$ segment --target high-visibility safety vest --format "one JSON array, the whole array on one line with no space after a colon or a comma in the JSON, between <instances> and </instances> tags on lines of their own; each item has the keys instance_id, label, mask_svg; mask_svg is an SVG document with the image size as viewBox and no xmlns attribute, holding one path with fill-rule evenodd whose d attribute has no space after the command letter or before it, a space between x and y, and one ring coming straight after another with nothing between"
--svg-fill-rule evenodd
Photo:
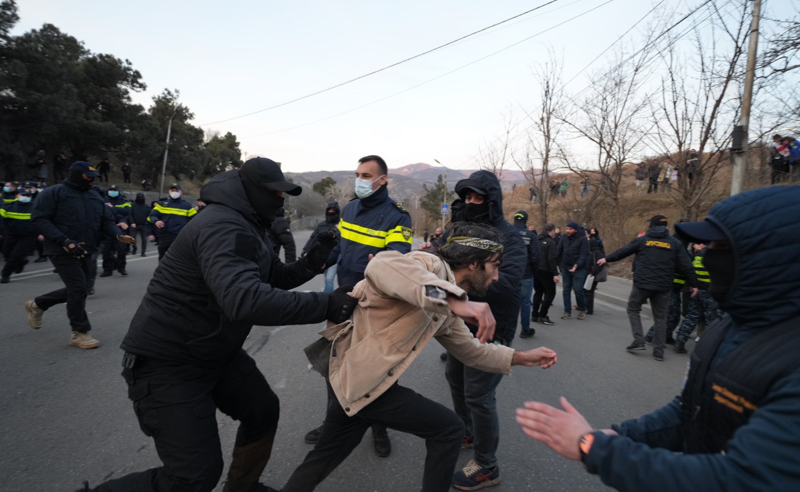
<instances>
[{"instance_id":1,"label":"high-visibility safety vest","mask_svg":"<svg viewBox=\"0 0 800 492\"><path fill-rule=\"evenodd\" d=\"M693 263L698 281L706 284L710 284L710 276L708 272L705 268L703 262L703 254L704 250L700 250L702 251L694 256Z\"/></svg>"},{"instance_id":2,"label":"high-visibility safety vest","mask_svg":"<svg viewBox=\"0 0 800 492\"><path fill-rule=\"evenodd\" d=\"M177 236L182 229L188 222L193 217L197 214L197 210L188 202L180 198L176 200L172 198L160 201L155 204L148 218L148 222L154 224L158 221L164 221L165 227L160 230L162 234Z\"/></svg>"},{"instance_id":3,"label":"high-visibility safety vest","mask_svg":"<svg viewBox=\"0 0 800 492\"><path fill-rule=\"evenodd\" d=\"M364 278L364 272L370 256L388 249L406 253L410 251L412 242L411 218L407 211L398 203L392 200L388 195L388 191L384 185L366 199L355 199L348 203L342 212L338 227L341 240L334 253L338 253L338 280L340 285L353 285Z\"/></svg>"}]
</instances>

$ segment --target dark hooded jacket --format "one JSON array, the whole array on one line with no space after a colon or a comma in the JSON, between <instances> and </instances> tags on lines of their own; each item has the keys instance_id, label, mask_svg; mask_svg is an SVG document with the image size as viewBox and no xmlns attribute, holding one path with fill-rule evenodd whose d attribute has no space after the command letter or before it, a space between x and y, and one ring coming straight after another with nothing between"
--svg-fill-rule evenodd
<instances>
[{"instance_id":1,"label":"dark hooded jacket","mask_svg":"<svg viewBox=\"0 0 800 492\"><path fill-rule=\"evenodd\" d=\"M800 241L800 222L785 219L800 216L800 186L777 186L747 191L713 206L706 219L718 225L732 242L735 276L729 295L719 306L727 314L708 326L693 356L683 394L658 411L613 427L621 436L610 436L597 432L591 449L585 460L588 472L600 475L604 483L620 491L670 492L680 490L701 490L705 492L740 491L800 491L800 362L792 355L800 344L800 264L797 260ZM718 394L712 384L715 373L728 358L749 356L744 359L756 374L771 369L771 354L753 354L747 342L756 342L755 336L779 329L785 323L794 324L794 331L788 331L789 355L795 366L757 390L763 395L742 393L749 390L733 381L723 383L728 394L748 396L756 410L744 410L750 415L724 443L724 452L693 453L686 447L689 438L696 444L719 442L720 436L710 432L688 435L686 429L703 421L713 426L729 416L740 422L743 405L731 404L723 392L719 402L713 398L707 406L684 409L685 391L699 382L708 395ZM698 361L695 355L709 348L703 345L722 338L710 361ZM696 381L694 374L705 363L710 368L707 376ZM722 418L702 420L703 412L713 411ZM688 422L685 416L687 409L700 414Z\"/></svg>"},{"instance_id":2,"label":"dark hooded jacket","mask_svg":"<svg viewBox=\"0 0 800 492\"><path fill-rule=\"evenodd\" d=\"M144 193L137 193L136 197L138 201L140 197L144 200L140 203L135 200L131 205L131 216L133 223L140 229L144 227L148 235L152 234L151 229L152 224L147 220L152 209L152 207L146 202Z\"/></svg>"},{"instance_id":3,"label":"dark hooded jacket","mask_svg":"<svg viewBox=\"0 0 800 492\"><path fill-rule=\"evenodd\" d=\"M632 254L636 254L634 277L634 284L637 288L656 291L671 290L676 273L684 276L690 286L696 286L697 282L690 256L679 240L669 234L665 226L656 226L648 229L645 235L637 238L627 245L606 256L606 261L611 262L618 261Z\"/></svg>"},{"instance_id":4,"label":"dark hooded jacket","mask_svg":"<svg viewBox=\"0 0 800 492\"><path fill-rule=\"evenodd\" d=\"M555 238L550 236L547 232L541 232L538 237L538 241L540 246L541 256L538 266L538 270L541 272L546 272L554 277L559 275L558 264L558 242Z\"/></svg>"},{"instance_id":5,"label":"dark hooded jacket","mask_svg":"<svg viewBox=\"0 0 800 492\"><path fill-rule=\"evenodd\" d=\"M490 286L485 296L469 295L470 300L488 303L496 321L495 338L508 345L514 338L519 315L521 282L528 259L527 250L517 229L503 217L502 192L500 184L495 175L487 171L478 171L469 176L469 180L487 192L488 212L471 220L475 222L488 224L499 230L504 235L502 260L499 270L499 280ZM454 221L464 221L464 207L459 207L458 215L454 215ZM452 228L445 232L439 242L443 244L452 232ZM465 191L459 187L463 180L455 188L463 202ZM466 324L473 333L477 332L477 326Z\"/></svg>"},{"instance_id":6,"label":"dark hooded jacket","mask_svg":"<svg viewBox=\"0 0 800 492\"><path fill-rule=\"evenodd\" d=\"M317 293L288 292L313 277L301 261L286 265L276 257L254 210L247 199L237 169L215 176L201 191L201 198L208 206L183 228L170 249L170 253L159 264L121 346L125 351L149 357L209 367L220 367L230 360L241 348L253 325L309 324L324 321L328 298Z\"/></svg>"},{"instance_id":7,"label":"dark hooded jacket","mask_svg":"<svg viewBox=\"0 0 800 492\"><path fill-rule=\"evenodd\" d=\"M340 218L340 208L338 202L332 201L328 203L326 210L326 219L318 223L302 250L303 255L304 255L318 234L325 231L337 232L337 228ZM335 209L335 215L327 216L327 209Z\"/></svg>"},{"instance_id":8,"label":"dark hooded jacket","mask_svg":"<svg viewBox=\"0 0 800 492\"><path fill-rule=\"evenodd\" d=\"M535 233L527 229L527 222L515 220L513 224L526 246L527 252L527 259L523 278L528 279L532 278L534 273L538 268L541 257L541 253L540 246Z\"/></svg>"},{"instance_id":9,"label":"dark hooded jacket","mask_svg":"<svg viewBox=\"0 0 800 492\"><path fill-rule=\"evenodd\" d=\"M563 271L568 271L577 265L577 270L585 270L589 268L590 253L589 247L584 228L579 227L571 237L567 234L562 235L559 241L558 248L559 265Z\"/></svg>"},{"instance_id":10,"label":"dark hooded jacket","mask_svg":"<svg viewBox=\"0 0 800 492\"><path fill-rule=\"evenodd\" d=\"M280 209L276 214L275 219L272 223L268 231L270 240L272 244L276 256L278 257L282 246L285 250L285 263L291 263L297 260L296 247L289 223L285 216L285 209Z\"/></svg>"}]
</instances>

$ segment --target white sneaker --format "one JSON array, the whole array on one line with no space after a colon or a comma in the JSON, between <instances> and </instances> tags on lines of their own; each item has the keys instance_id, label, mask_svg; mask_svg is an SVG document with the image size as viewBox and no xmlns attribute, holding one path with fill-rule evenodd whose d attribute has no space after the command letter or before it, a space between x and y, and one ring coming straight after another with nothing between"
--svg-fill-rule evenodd
<instances>
[{"instance_id":1,"label":"white sneaker","mask_svg":"<svg viewBox=\"0 0 800 492\"><path fill-rule=\"evenodd\" d=\"M71 334L70 345L73 346L84 349L91 349L95 348L99 346L99 341L91 337L88 333L84 333L73 331Z\"/></svg>"},{"instance_id":2,"label":"white sneaker","mask_svg":"<svg viewBox=\"0 0 800 492\"><path fill-rule=\"evenodd\" d=\"M42 318L45 311L37 306L34 300L30 300L25 302L24 306L28 314L27 320L31 328L37 329L41 328L42 324Z\"/></svg>"}]
</instances>

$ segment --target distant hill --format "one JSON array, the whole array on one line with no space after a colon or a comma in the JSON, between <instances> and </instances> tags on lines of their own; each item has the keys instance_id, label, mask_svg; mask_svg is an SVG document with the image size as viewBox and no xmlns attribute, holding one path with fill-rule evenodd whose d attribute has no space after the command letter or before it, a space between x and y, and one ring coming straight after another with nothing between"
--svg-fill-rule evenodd
<instances>
[{"instance_id":1,"label":"distant hill","mask_svg":"<svg viewBox=\"0 0 800 492\"><path fill-rule=\"evenodd\" d=\"M430 186L435 184L439 175L448 174L448 189L452 190L458 180L465 179L476 170L468 169L456 170L424 163L416 163L389 170L389 186L390 194L395 200L411 199L422 195L424 183ZM291 178L295 183L309 188L315 183L326 177L330 177L338 183L348 183L355 180L354 171L314 171L298 173L286 172L286 176ZM504 190L510 191L515 184L520 185L527 182L522 172L517 170L504 170L501 185Z\"/></svg>"}]
</instances>

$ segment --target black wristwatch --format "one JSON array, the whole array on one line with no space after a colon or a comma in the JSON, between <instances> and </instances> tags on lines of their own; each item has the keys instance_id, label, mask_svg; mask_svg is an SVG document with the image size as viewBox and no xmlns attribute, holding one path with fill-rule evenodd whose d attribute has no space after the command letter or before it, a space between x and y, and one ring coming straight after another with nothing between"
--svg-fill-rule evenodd
<instances>
[{"instance_id":1,"label":"black wristwatch","mask_svg":"<svg viewBox=\"0 0 800 492\"><path fill-rule=\"evenodd\" d=\"M579 443L580 456L581 462L585 464L585 460L590 451L594 441L594 430L581 436Z\"/></svg>"}]
</instances>

